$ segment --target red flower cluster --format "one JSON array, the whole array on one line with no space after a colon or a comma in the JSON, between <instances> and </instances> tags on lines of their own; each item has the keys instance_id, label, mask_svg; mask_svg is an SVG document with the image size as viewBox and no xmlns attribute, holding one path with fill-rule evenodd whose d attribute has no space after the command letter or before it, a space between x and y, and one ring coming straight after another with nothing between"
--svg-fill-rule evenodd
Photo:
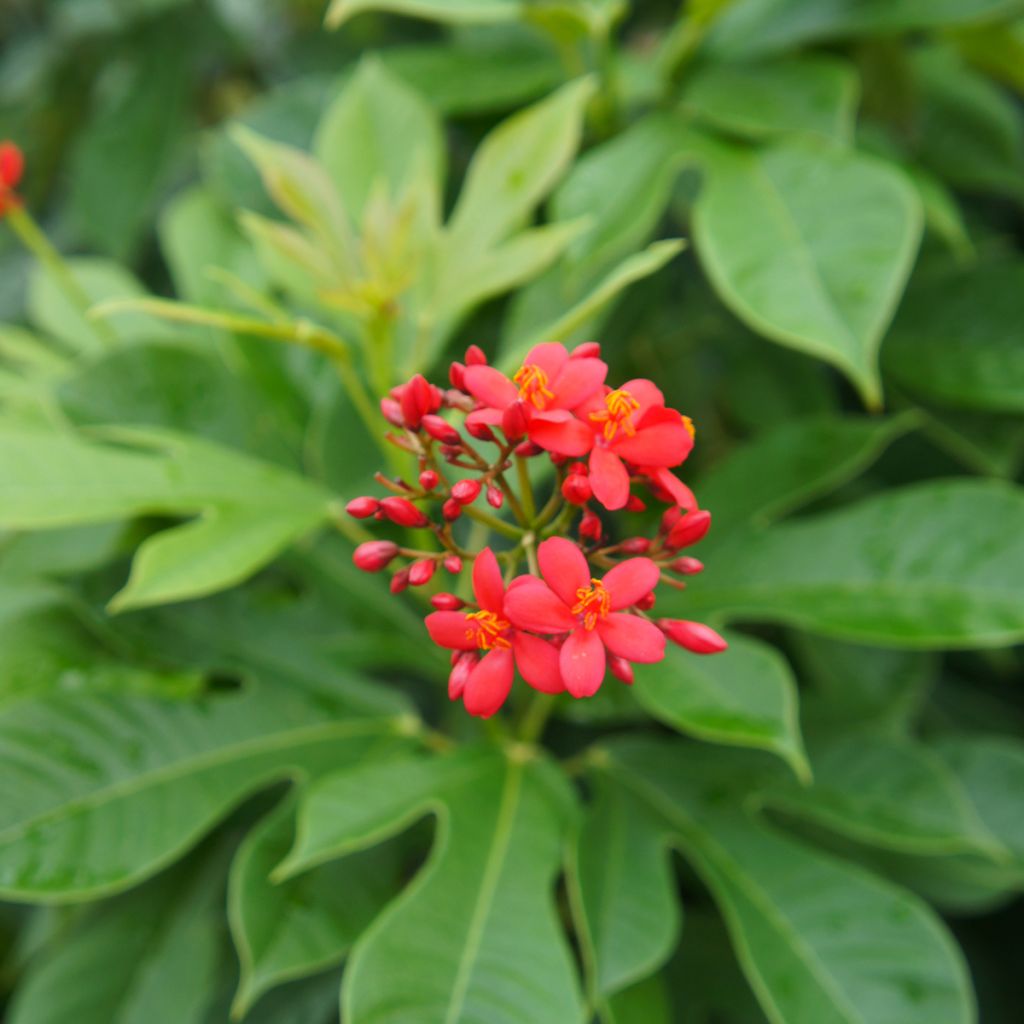
<instances>
[{"instance_id":1,"label":"red flower cluster","mask_svg":"<svg viewBox=\"0 0 1024 1024\"><path fill-rule=\"evenodd\" d=\"M605 383L608 371L597 344L583 344L570 353L561 343L535 345L511 378L490 365L476 346L450 368L450 389L439 388L418 375L381 401L382 414L395 429L388 440L418 458L418 482L376 477L392 494L385 498L359 497L347 503L349 515L432 532L442 550L424 551L387 540L366 541L355 550L354 563L366 572L380 572L400 556L408 560L392 577L392 592L430 583L439 565L454 575L471 559L473 603L447 592L434 593L425 625L435 643L453 651L448 693L478 717L494 715L509 695L516 670L529 685L542 692L587 697L599 690L607 671L631 685L634 665L662 660L667 639L701 655L725 650L725 641L707 625L683 620L650 619L658 583L684 588L679 577L701 572L699 560L678 553L706 535L712 518L671 470L684 462L694 444L691 420L666 405L661 391L649 380L632 380L615 389ZM634 484L668 505L653 538L637 536L604 544L605 527L592 502L609 511L647 509ZM508 550L466 550L456 532L464 516L515 542ZM549 499L538 512L534 502L529 460L542 456L555 471ZM582 512L577 542L566 538L576 512ZM463 431L442 414L443 409L464 415ZM505 476L516 465L518 493ZM435 520L422 507L440 504ZM516 522L494 515L503 508ZM492 512L477 505L481 493ZM481 452L474 441L494 446ZM529 572L517 573L524 558Z\"/></svg>"},{"instance_id":2,"label":"red flower cluster","mask_svg":"<svg viewBox=\"0 0 1024 1024\"><path fill-rule=\"evenodd\" d=\"M19 203L19 198L14 191L21 180L24 168L24 160L22 152L13 142L3 141L0 145L0 217Z\"/></svg>"}]
</instances>

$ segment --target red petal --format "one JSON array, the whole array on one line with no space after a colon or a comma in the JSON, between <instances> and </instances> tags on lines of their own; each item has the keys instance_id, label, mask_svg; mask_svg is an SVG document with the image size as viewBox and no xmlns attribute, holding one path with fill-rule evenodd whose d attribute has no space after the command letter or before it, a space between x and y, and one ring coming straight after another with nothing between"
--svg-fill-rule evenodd
<instances>
[{"instance_id":1,"label":"red petal","mask_svg":"<svg viewBox=\"0 0 1024 1024\"><path fill-rule=\"evenodd\" d=\"M551 388L555 395L552 408L572 409L579 405L600 389L603 384L608 371L608 365L599 359L589 358L569 360L554 381Z\"/></svg>"},{"instance_id":2,"label":"red petal","mask_svg":"<svg viewBox=\"0 0 1024 1024\"><path fill-rule=\"evenodd\" d=\"M532 687L541 692L553 694L563 692L565 688L559 668L559 650L551 643L518 630L513 636L513 648L516 664L523 679Z\"/></svg>"},{"instance_id":3,"label":"red petal","mask_svg":"<svg viewBox=\"0 0 1024 1024\"><path fill-rule=\"evenodd\" d=\"M474 640L466 636L468 631L472 637L473 632L469 627L469 621L465 613L453 611L440 611L429 614L424 621L432 640L439 646L454 650L473 651L477 650L477 645Z\"/></svg>"},{"instance_id":4,"label":"red petal","mask_svg":"<svg viewBox=\"0 0 1024 1024\"><path fill-rule=\"evenodd\" d=\"M463 694L463 698L466 709L472 716L488 718L501 708L511 689L514 676L514 664L512 651L508 649L494 649L487 654L474 669L467 680Z\"/></svg>"},{"instance_id":5,"label":"red petal","mask_svg":"<svg viewBox=\"0 0 1024 1024\"><path fill-rule=\"evenodd\" d=\"M668 469L659 467L652 469L648 475L659 486L664 489L679 506L690 511L698 509L698 503L693 491Z\"/></svg>"},{"instance_id":6,"label":"red petal","mask_svg":"<svg viewBox=\"0 0 1024 1024\"><path fill-rule=\"evenodd\" d=\"M637 465L663 467L679 465L688 456L693 447L694 441L676 413L672 413L672 419L659 417L654 423L640 427L634 436L619 435L612 446L617 455Z\"/></svg>"},{"instance_id":7,"label":"red petal","mask_svg":"<svg viewBox=\"0 0 1024 1024\"><path fill-rule=\"evenodd\" d=\"M599 635L595 632L578 629L570 634L560 649L560 670L567 690L575 697L579 698L592 696L600 687L604 678L606 662L605 647Z\"/></svg>"},{"instance_id":8,"label":"red petal","mask_svg":"<svg viewBox=\"0 0 1024 1024\"><path fill-rule=\"evenodd\" d=\"M520 577L518 581L513 581L506 593L504 606L505 614L515 627L541 633L564 633L576 627L577 623L570 609L546 584L534 577Z\"/></svg>"},{"instance_id":9,"label":"red petal","mask_svg":"<svg viewBox=\"0 0 1024 1024\"><path fill-rule=\"evenodd\" d=\"M622 390L626 390L636 399L640 406L635 415L635 420L641 419L648 410L665 405L663 393L648 379L633 379L622 384Z\"/></svg>"},{"instance_id":10,"label":"red petal","mask_svg":"<svg viewBox=\"0 0 1024 1024\"><path fill-rule=\"evenodd\" d=\"M619 457L607 448L595 447L591 453L589 462L590 480L594 495L601 504L609 510L616 510L625 506L629 497L629 478L627 470Z\"/></svg>"},{"instance_id":11,"label":"red petal","mask_svg":"<svg viewBox=\"0 0 1024 1024\"><path fill-rule=\"evenodd\" d=\"M482 609L502 615L504 599L504 587L501 570L493 552L489 547L482 549L474 561L472 578L474 594Z\"/></svg>"},{"instance_id":12,"label":"red petal","mask_svg":"<svg viewBox=\"0 0 1024 1024\"><path fill-rule=\"evenodd\" d=\"M639 557L627 560L613 567L604 577L602 582L609 593L612 611L617 611L631 606L654 590L660 580L660 569L650 558Z\"/></svg>"},{"instance_id":13,"label":"red petal","mask_svg":"<svg viewBox=\"0 0 1024 1024\"><path fill-rule=\"evenodd\" d=\"M548 585L563 602L571 608L577 601L576 593L578 589L589 587L591 574L586 558L578 546L565 538L553 537L542 542L538 548L538 558L541 574Z\"/></svg>"},{"instance_id":14,"label":"red petal","mask_svg":"<svg viewBox=\"0 0 1024 1024\"><path fill-rule=\"evenodd\" d=\"M492 367L484 365L467 366L464 377L466 389L476 398L486 406L502 409L518 400L518 389L504 374Z\"/></svg>"},{"instance_id":15,"label":"red petal","mask_svg":"<svg viewBox=\"0 0 1024 1024\"><path fill-rule=\"evenodd\" d=\"M538 344L532 347L523 360L523 366L536 365L547 375L548 381L552 383L570 357L564 344L548 342Z\"/></svg>"},{"instance_id":16,"label":"red petal","mask_svg":"<svg viewBox=\"0 0 1024 1024\"><path fill-rule=\"evenodd\" d=\"M633 662L650 663L660 661L664 656L666 643L664 634L653 623L635 616L622 613L614 613L598 623L597 630L601 639L612 653Z\"/></svg>"},{"instance_id":17,"label":"red petal","mask_svg":"<svg viewBox=\"0 0 1024 1024\"><path fill-rule=\"evenodd\" d=\"M530 417L528 435L531 441L549 451L568 456L577 456L586 454L593 446L594 434L591 428L564 410L553 410L546 413L537 413Z\"/></svg>"}]
</instances>

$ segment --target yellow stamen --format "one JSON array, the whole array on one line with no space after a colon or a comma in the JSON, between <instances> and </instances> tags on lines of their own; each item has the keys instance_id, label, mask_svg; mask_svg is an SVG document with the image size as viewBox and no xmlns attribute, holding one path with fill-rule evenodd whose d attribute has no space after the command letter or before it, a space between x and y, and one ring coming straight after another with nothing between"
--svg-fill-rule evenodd
<instances>
[{"instance_id":1,"label":"yellow stamen","mask_svg":"<svg viewBox=\"0 0 1024 1024\"><path fill-rule=\"evenodd\" d=\"M600 620L604 619L610 612L610 596L600 579L591 578L591 587L579 587L576 592L577 602L571 609L574 614L585 616L583 623L585 631L592 631Z\"/></svg>"},{"instance_id":2,"label":"yellow stamen","mask_svg":"<svg viewBox=\"0 0 1024 1024\"><path fill-rule=\"evenodd\" d=\"M605 396L606 409L591 413L589 418L596 423L603 423L603 436L606 441L611 442L615 437L620 429L628 436L635 435L636 429L632 421L633 414L640 408L640 404L629 391L622 389L612 391Z\"/></svg>"},{"instance_id":3,"label":"yellow stamen","mask_svg":"<svg viewBox=\"0 0 1024 1024\"><path fill-rule=\"evenodd\" d=\"M531 403L536 409L541 410L545 409L548 402L554 398L554 394L548 387L549 380L547 375L541 367L535 364L524 364L516 373L513 378L514 383L519 386L519 396L522 401Z\"/></svg>"},{"instance_id":4,"label":"yellow stamen","mask_svg":"<svg viewBox=\"0 0 1024 1024\"><path fill-rule=\"evenodd\" d=\"M695 439L695 427L691 418L685 415L682 415L683 425L690 435L691 439Z\"/></svg>"},{"instance_id":5,"label":"yellow stamen","mask_svg":"<svg viewBox=\"0 0 1024 1024\"><path fill-rule=\"evenodd\" d=\"M496 613L486 610L482 610L467 614L467 619L474 620L474 624L466 630L466 637L475 643L478 648L484 650L495 648L509 649L512 643L503 635L510 627L510 622L499 617Z\"/></svg>"}]
</instances>

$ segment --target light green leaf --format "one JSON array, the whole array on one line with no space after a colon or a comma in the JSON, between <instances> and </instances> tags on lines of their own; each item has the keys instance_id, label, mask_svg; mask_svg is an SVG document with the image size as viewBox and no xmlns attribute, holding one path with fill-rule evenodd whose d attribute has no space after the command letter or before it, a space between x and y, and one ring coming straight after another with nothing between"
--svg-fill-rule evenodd
<instances>
[{"instance_id":1,"label":"light green leaf","mask_svg":"<svg viewBox=\"0 0 1024 1024\"><path fill-rule=\"evenodd\" d=\"M189 862L131 893L86 911L65 933L59 935L38 953L17 989L8 1024L111 1024L116 1021L126 1024L202 1024L217 983L222 951L223 857L216 856L203 863Z\"/></svg>"},{"instance_id":2,"label":"light green leaf","mask_svg":"<svg viewBox=\"0 0 1024 1024\"><path fill-rule=\"evenodd\" d=\"M443 173L444 149L439 119L424 97L397 78L376 58L364 58L355 74L326 112L318 128L313 152L332 179L352 220L358 223L372 191L378 182L383 182L392 198L402 192L414 170L427 167L431 181L439 185Z\"/></svg>"},{"instance_id":3,"label":"light green leaf","mask_svg":"<svg viewBox=\"0 0 1024 1024\"><path fill-rule=\"evenodd\" d=\"M710 749L688 750L676 744L628 739L610 745L604 772L612 775L661 818L714 897L728 925L742 967L772 1024L935 1024L972 1024L975 1012L967 971L959 952L938 918L918 899L857 868L819 852L753 820L742 808L742 792L728 792L729 767L719 758L707 758Z\"/></svg>"},{"instance_id":4,"label":"light green leaf","mask_svg":"<svg viewBox=\"0 0 1024 1024\"><path fill-rule=\"evenodd\" d=\"M239 582L328 517L330 496L312 484L281 469L199 440L156 429L122 428L108 436L152 451L128 450L87 442L72 434L13 430L1 432L0 457L0 526L19 529L39 529L98 522L156 513L189 515L199 513L202 518L151 538L141 546L128 587L114 601L123 608L202 595Z\"/></svg>"},{"instance_id":5,"label":"light green leaf","mask_svg":"<svg viewBox=\"0 0 1024 1024\"><path fill-rule=\"evenodd\" d=\"M872 464L892 442L912 428L917 421L912 414L886 419L835 416L795 419L768 430L715 465L699 484L701 505L713 513L713 526L708 545L716 545L738 528L749 527L761 529L856 477Z\"/></svg>"},{"instance_id":6,"label":"light green leaf","mask_svg":"<svg viewBox=\"0 0 1024 1024\"><path fill-rule=\"evenodd\" d=\"M608 1024L673 1024L673 1007L670 1000L665 980L662 975L653 975L618 993L609 1000L605 1015Z\"/></svg>"},{"instance_id":7,"label":"light green leaf","mask_svg":"<svg viewBox=\"0 0 1024 1024\"><path fill-rule=\"evenodd\" d=\"M300 778L306 768L350 763L395 728L394 719L339 717L338 709L296 694L286 696L266 687L256 692L186 704L122 695L57 695L13 705L0 719L0 785L6 796L0 811L0 892L5 898L33 902L85 900L129 888L179 856L245 797L278 780Z\"/></svg>"},{"instance_id":8,"label":"light green leaf","mask_svg":"<svg viewBox=\"0 0 1024 1024\"><path fill-rule=\"evenodd\" d=\"M859 86L855 71L845 62L826 56L798 56L775 62L744 64L714 63L697 70L687 83L682 100L683 109L699 120L725 132L757 140L796 133L818 135L847 144L852 140Z\"/></svg>"},{"instance_id":9,"label":"light green leaf","mask_svg":"<svg viewBox=\"0 0 1024 1024\"><path fill-rule=\"evenodd\" d=\"M355 15L367 11L381 11L438 21L443 23L492 24L516 20L521 17L524 9L521 0L332 0L326 15L326 27L336 28Z\"/></svg>"},{"instance_id":10,"label":"light green leaf","mask_svg":"<svg viewBox=\"0 0 1024 1024\"><path fill-rule=\"evenodd\" d=\"M610 779L602 779L574 846L575 857L570 875L575 910L579 920L587 966L596 993L604 999L651 974L669 958L678 938L681 922L669 854L670 835L646 807Z\"/></svg>"},{"instance_id":11,"label":"light green leaf","mask_svg":"<svg viewBox=\"0 0 1024 1024\"><path fill-rule=\"evenodd\" d=\"M995 860L1006 860L1007 850L982 822L966 793L940 759L914 740L899 737L883 737L864 730L851 732L811 746L814 784L805 790L790 786L775 786L764 796L769 804L829 828L862 843L903 852L929 854L980 853Z\"/></svg>"},{"instance_id":12,"label":"light green leaf","mask_svg":"<svg viewBox=\"0 0 1024 1024\"><path fill-rule=\"evenodd\" d=\"M922 209L917 193L900 172L886 163L850 152L789 143L754 152L718 148L707 160L708 179L694 207L694 236L700 258L718 294L730 309L753 329L773 340L813 355L839 368L853 381L870 407L882 402L877 366L878 345L898 302L913 263L922 230Z\"/></svg>"},{"instance_id":13,"label":"light green leaf","mask_svg":"<svg viewBox=\"0 0 1024 1024\"><path fill-rule=\"evenodd\" d=\"M397 861L388 847L339 859L289 881L275 885L268 880L272 870L287 852L293 840L295 799L288 798L250 832L242 843L232 864L229 884L228 915L242 970L232 1012L235 1018L242 1017L263 993L289 979L306 977L340 961L397 887Z\"/></svg>"},{"instance_id":14,"label":"light green leaf","mask_svg":"<svg viewBox=\"0 0 1024 1024\"><path fill-rule=\"evenodd\" d=\"M643 669L633 689L638 702L656 718L680 732L711 742L769 750L785 760L799 778L806 780L810 773L799 728L796 685L785 659L769 645L732 633L728 651L705 658L669 648L663 661Z\"/></svg>"},{"instance_id":15,"label":"light green leaf","mask_svg":"<svg viewBox=\"0 0 1024 1024\"><path fill-rule=\"evenodd\" d=\"M962 270L948 270L925 278L911 286L890 331L883 352L883 369L911 394L944 406L990 412L1024 413L1024 346L1020 345L1019 326L1024 316L1024 262L993 261Z\"/></svg>"},{"instance_id":16,"label":"light green leaf","mask_svg":"<svg viewBox=\"0 0 1024 1024\"><path fill-rule=\"evenodd\" d=\"M315 784L303 802L296 847L279 872L292 874L343 853L364 849L432 812L438 819L434 851L422 874L381 916L357 943L345 974L342 1017L363 1024L394 1020L442 1024L572 1024L584 1018L572 962L550 896L572 803L561 776L542 763L510 760L498 750L466 749L446 759L394 761L333 776Z\"/></svg>"},{"instance_id":17,"label":"light green leaf","mask_svg":"<svg viewBox=\"0 0 1024 1024\"><path fill-rule=\"evenodd\" d=\"M501 123L484 138L467 171L465 182L451 217L447 243L451 250L463 254L467 266L472 266L475 255L494 245L519 226L556 183L568 167L580 143L586 106L595 89L593 79L583 78L569 83L542 101L515 114Z\"/></svg>"},{"instance_id":18,"label":"light green leaf","mask_svg":"<svg viewBox=\"0 0 1024 1024\"><path fill-rule=\"evenodd\" d=\"M794 625L839 638L888 646L928 648L1000 646L1024 638L1024 534L1014 526L1024 520L1024 495L1019 489L994 482L951 481L924 483L872 497L848 508L736 539L726 548L718 549L705 574L687 590L685 601L672 599L673 610L693 615L713 611L730 619L754 619Z\"/></svg>"}]
</instances>

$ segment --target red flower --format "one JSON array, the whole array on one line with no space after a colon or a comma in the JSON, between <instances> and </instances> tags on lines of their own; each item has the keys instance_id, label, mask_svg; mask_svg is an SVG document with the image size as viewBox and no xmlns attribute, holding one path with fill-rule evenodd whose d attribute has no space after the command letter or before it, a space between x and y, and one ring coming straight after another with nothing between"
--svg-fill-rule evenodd
<instances>
[{"instance_id":1,"label":"red flower","mask_svg":"<svg viewBox=\"0 0 1024 1024\"><path fill-rule=\"evenodd\" d=\"M467 424L501 425L510 438L521 437L534 413L555 410L570 410L595 394L602 386L608 370L607 365L587 348L581 355L571 354L560 343L541 343L531 348L518 371L510 379L495 368L485 364L466 366L463 379L466 390L479 402L479 407L467 416Z\"/></svg>"},{"instance_id":2,"label":"red flower","mask_svg":"<svg viewBox=\"0 0 1024 1024\"><path fill-rule=\"evenodd\" d=\"M513 626L540 633L568 634L557 658L564 686L575 697L592 696L599 688L604 678L608 653L630 662L649 663L663 659L666 641L661 631L648 620L621 612L650 594L658 583L661 571L651 559L642 557L627 560L615 566L600 580L591 577L588 562L578 546L563 538L553 537L540 544L538 552L542 580L524 575L511 583L503 604Z\"/></svg>"},{"instance_id":3,"label":"red flower","mask_svg":"<svg viewBox=\"0 0 1024 1024\"><path fill-rule=\"evenodd\" d=\"M14 191L20 182L24 168L24 158L21 149L13 143L8 141L2 141L0 145L0 216L16 205L18 200Z\"/></svg>"},{"instance_id":4,"label":"red flower","mask_svg":"<svg viewBox=\"0 0 1024 1024\"><path fill-rule=\"evenodd\" d=\"M594 495L609 511L621 508L628 503L630 482L626 461L668 490L671 480L658 478L658 471L682 463L693 448L693 438L685 417L675 410L666 407L661 391L649 380L637 379L628 382L621 388L592 395L572 412L555 410L534 415L529 422L529 438L547 451L566 456L580 456L589 453L589 475Z\"/></svg>"},{"instance_id":5,"label":"red flower","mask_svg":"<svg viewBox=\"0 0 1024 1024\"><path fill-rule=\"evenodd\" d=\"M482 658L471 665L468 658L457 659L450 682L450 693L455 700L461 695L470 714L487 718L499 710L510 692L516 666L526 682L540 692L557 693L565 689L559 671L559 653L550 642L515 629L505 609L507 596L498 562L490 548L484 548L476 557L473 568L473 590L481 610L472 612L438 611L427 616L426 624L432 640L440 646L461 652L485 652Z\"/></svg>"}]
</instances>

